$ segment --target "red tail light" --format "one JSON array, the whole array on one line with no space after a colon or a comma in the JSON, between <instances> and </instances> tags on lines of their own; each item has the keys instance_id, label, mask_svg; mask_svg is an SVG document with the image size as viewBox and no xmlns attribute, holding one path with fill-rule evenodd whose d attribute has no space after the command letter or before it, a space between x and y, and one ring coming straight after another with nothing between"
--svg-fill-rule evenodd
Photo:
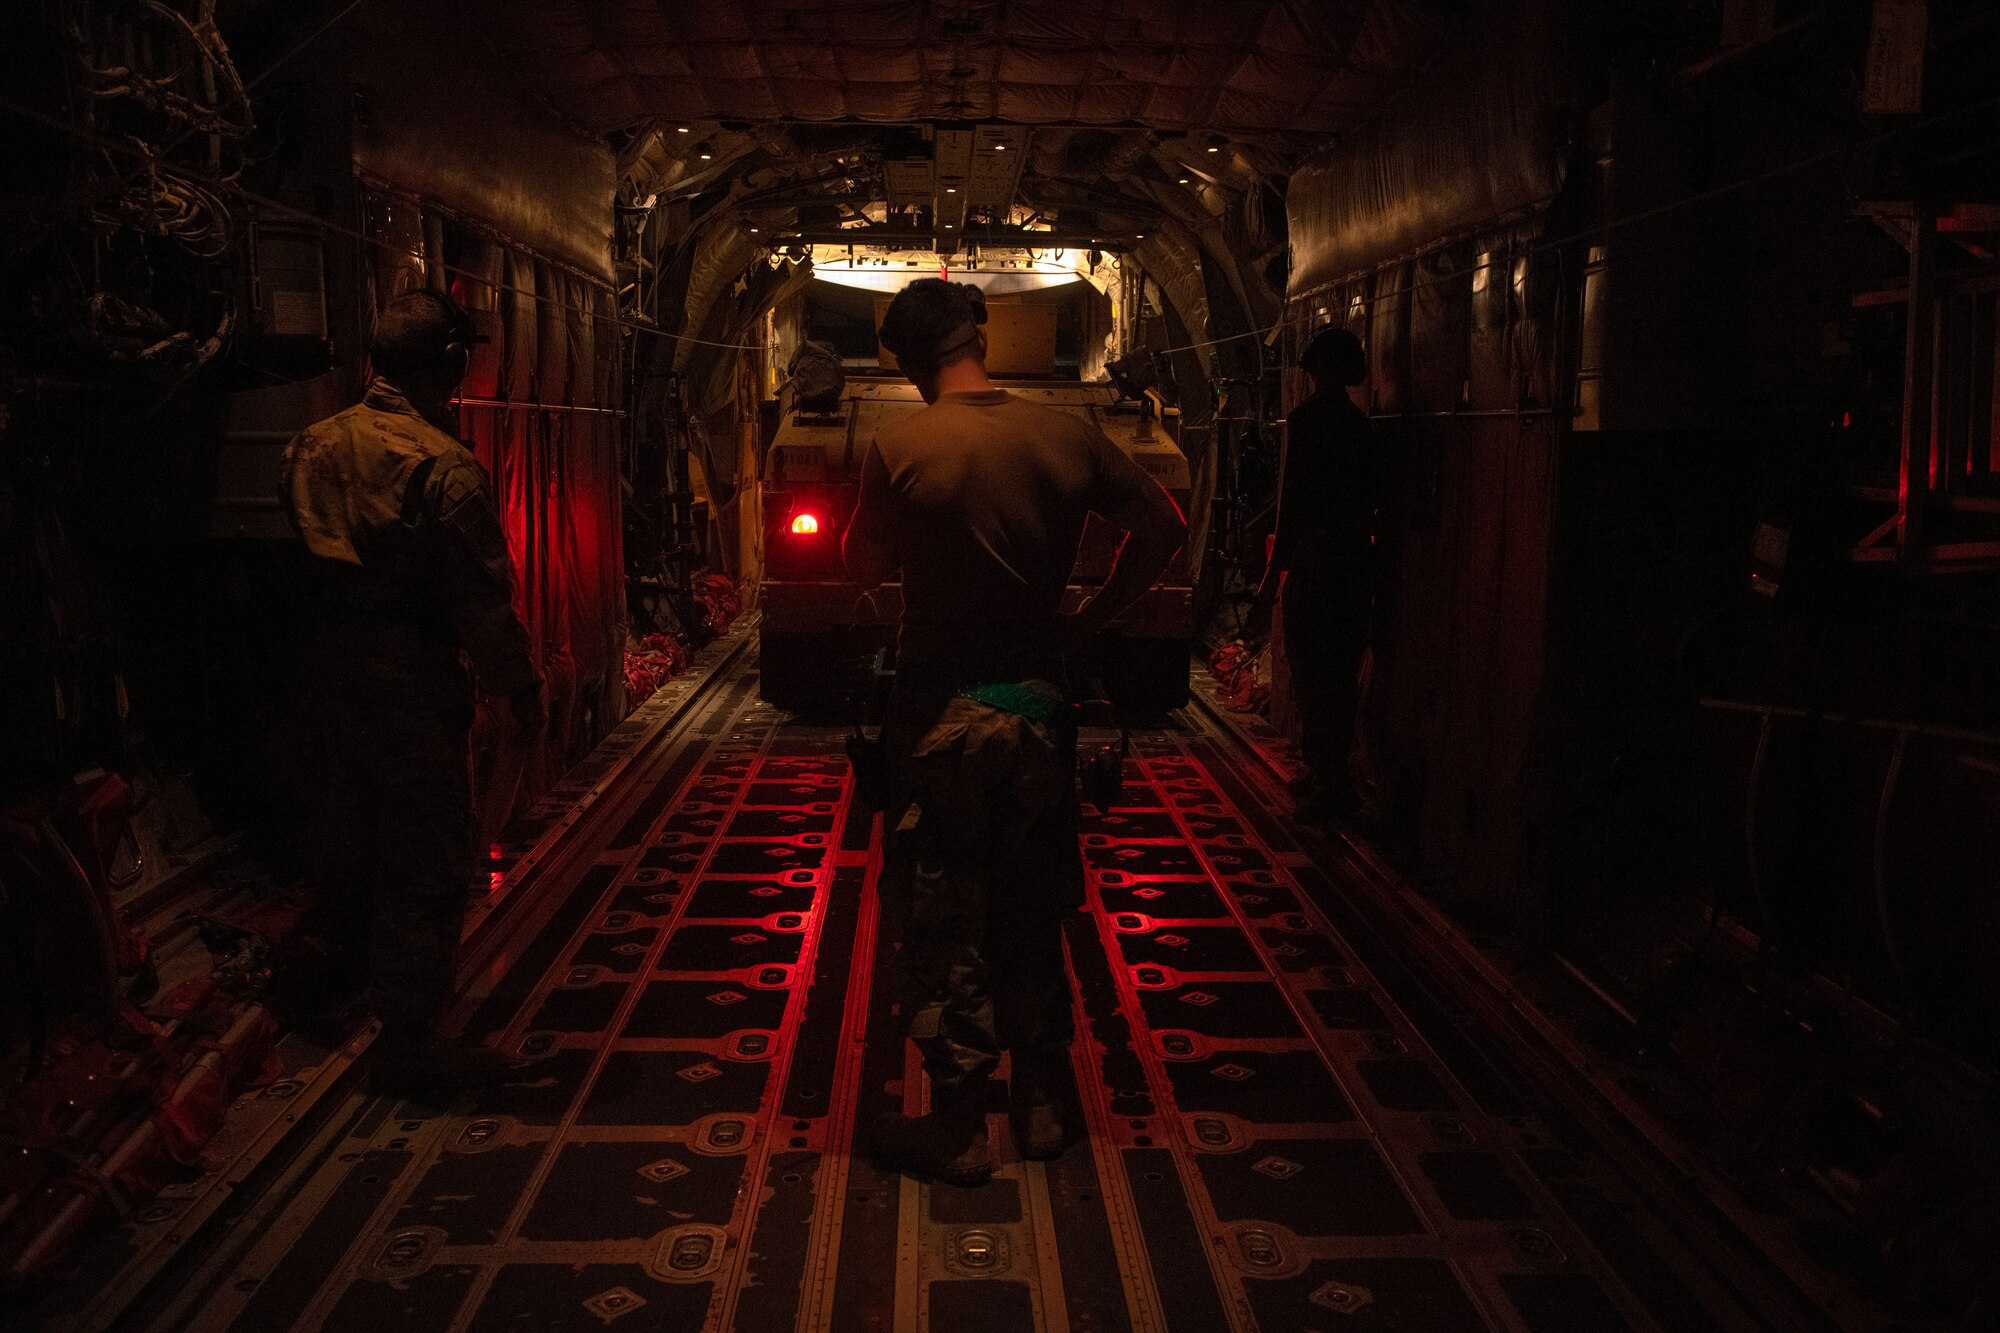
<instances>
[{"instance_id":1,"label":"red tail light","mask_svg":"<svg viewBox=\"0 0 2000 1333\"><path fill-rule=\"evenodd\" d=\"M794 517L790 526L791 533L795 536L810 536L817 535L820 529L818 517L810 513L802 513Z\"/></svg>"}]
</instances>

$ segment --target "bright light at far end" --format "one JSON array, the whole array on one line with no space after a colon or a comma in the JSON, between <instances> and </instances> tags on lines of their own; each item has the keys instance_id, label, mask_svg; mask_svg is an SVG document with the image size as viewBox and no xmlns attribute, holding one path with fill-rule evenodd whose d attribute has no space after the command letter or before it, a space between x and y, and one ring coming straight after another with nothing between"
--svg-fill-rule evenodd
<instances>
[{"instance_id":1,"label":"bright light at far end","mask_svg":"<svg viewBox=\"0 0 2000 1333\"><path fill-rule=\"evenodd\" d=\"M1084 251L1055 248L1035 251L1008 247L953 266L953 279L974 284L991 296L1059 286L1081 280ZM899 251L881 255L848 256L847 247L818 243L812 247L813 279L838 285L890 293L900 291L913 277L935 274L942 259L932 251ZM955 223L938 223L939 230L960 230ZM928 270L925 275L909 271L916 269Z\"/></svg>"},{"instance_id":2,"label":"bright light at far end","mask_svg":"<svg viewBox=\"0 0 2000 1333\"><path fill-rule=\"evenodd\" d=\"M795 535L816 535L819 530L819 522L815 515L804 513L795 517L791 524L791 532Z\"/></svg>"}]
</instances>

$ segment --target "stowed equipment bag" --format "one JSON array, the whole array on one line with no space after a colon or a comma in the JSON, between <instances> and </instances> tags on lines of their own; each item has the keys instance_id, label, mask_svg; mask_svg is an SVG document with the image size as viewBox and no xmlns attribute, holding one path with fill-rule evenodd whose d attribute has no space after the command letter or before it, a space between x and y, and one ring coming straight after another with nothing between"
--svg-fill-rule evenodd
<instances>
[{"instance_id":1,"label":"stowed equipment bag","mask_svg":"<svg viewBox=\"0 0 2000 1333\"><path fill-rule=\"evenodd\" d=\"M793 391L794 411L808 414L828 414L838 412L845 382L844 370L839 353L831 343L820 340L805 340L800 343L791 357L787 370Z\"/></svg>"}]
</instances>

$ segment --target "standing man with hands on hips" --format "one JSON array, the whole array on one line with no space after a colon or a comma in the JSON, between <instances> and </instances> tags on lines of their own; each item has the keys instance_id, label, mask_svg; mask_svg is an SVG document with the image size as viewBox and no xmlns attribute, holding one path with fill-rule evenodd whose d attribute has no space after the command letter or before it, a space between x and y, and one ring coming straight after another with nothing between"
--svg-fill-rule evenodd
<instances>
[{"instance_id":1,"label":"standing man with hands on hips","mask_svg":"<svg viewBox=\"0 0 2000 1333\"><path fill-rule=\"evenodd\" d=\"M994 388L985 368L984 297L975 286L922 278L900 292L885 315L880 334L928 405L882 430L866 452L858 502L843 547L848 574L868 588L901 574L903 598L896 682L883 737L890 771L883 905L901 927L901 1014L929 1077L931 1110L923 1116L884 1115L874 1127L875 1152L898 1170L959 1185L981 1185L995 1168L985 1126L989 1083L1004 1050L1011 1057L1010 1110L1026 1157L1056 1157L1067 1140L1057 1093L1072 1022L1059 926L1083 899L1071 708L1065 692L1065 660L1148 591L1185 540L1185 522L1169 496L1092 424ZM1060 611L1087 517L1093 512L1125 534L1115 565L1096 596L1073 616Z\"/></svg>"}]
</instances>

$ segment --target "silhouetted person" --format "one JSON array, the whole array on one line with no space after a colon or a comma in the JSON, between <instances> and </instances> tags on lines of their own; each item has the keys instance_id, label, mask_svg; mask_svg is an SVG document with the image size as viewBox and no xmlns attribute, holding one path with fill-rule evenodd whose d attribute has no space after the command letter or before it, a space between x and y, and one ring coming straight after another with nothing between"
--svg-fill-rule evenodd
<instances>
[{"instance_id":1,"label":"silhouetted person","mask_svg":"<svg viewBox=\"0 0 2000 1333\"><path fill-rule=\"evenodd\" d=\"M1283 647L1290 670L1290 689L1308 776L1297 814L1308 820L1346 813L1357 803L1349 766L1358 704L1358 674L1367 643L1376 583L1376 527L1387 471L1366 419L1346 391L1366 379L1367 363L1360 340L1346 329L1326 328L1309 342L1297 363L1312 379L1313 392L1289 414L1273 550L1255 601L1260 620L1276 601L1283 609Z\"/></svg>"},{"instance_id":2,"label":"silhouetted person","mask_svg":"<svg viewBox=\"0 0 2000 1333\"><path fill-rule=\"evenodd\" d=\"M508 1062L491 1048L440 1039L436 1026L453 988L457 946L476 864L467 752L475 689L460 659L464 654L483 692L509 699L516 725L529 734L543 725L542 689L525 630L512 606L513 572L485 472L455 436L447 403L464 376L475 335L466 312L436 292L418 291L394 299L378 316L371 352L375 375L361 403L304 431L287 448L282 502L309 555L309 587L303 614L303 690L326 769L315 804L321 886L304 934L324 952L320 975L292 978L293 1000L337 1000L339 991L360 988L382 1025L373 1074L376 1089L400 1095L440 1094L496 1077Z\"/></svg>"},{"instance_id":3,"label":"silhouetted person","mask_svg":"<svg viewBox=\"0 0 2000 1333\"><path fill-rule=\"evenodd\" d=\"M1056 1094L1072 1026L1059 923L1083 902L1072 712L1064 692L1064 659L1143 595L1184 541L1185 523L1167 494L1089 422L995 389L985 371L984 303L976 288L924 278L897 294L880 333L929 406L883 429L866 453L858 503L843 547L848 571L864 587L901 573L903 601L896 684L883 736L890 764L885 902L901 916L902 1014L930 1079L932 1111L923 1117L886 1116L873 1128L876 1152L899 1169L961 1185L982 1184L994 1170L986 1133L987 1083L1004 1049L1011 1054L1011 1104L1023 1153L1037 1159L1059 1155L1065 1140ZM1097 597L1067 619L1059 612L1087 517L1094 512L1129 536Z\"/></svg>"}]
</instances>

